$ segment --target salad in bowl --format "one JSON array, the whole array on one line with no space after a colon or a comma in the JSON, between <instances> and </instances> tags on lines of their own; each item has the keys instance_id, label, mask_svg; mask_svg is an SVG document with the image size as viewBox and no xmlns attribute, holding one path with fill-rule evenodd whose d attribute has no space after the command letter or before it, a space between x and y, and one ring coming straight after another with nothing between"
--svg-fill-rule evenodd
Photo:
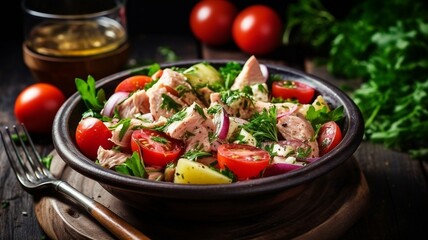
<instances>
[{"instance_id":1,"label":"salad in bowl","mask_svg":"<svg viewBox=\"0 0 428 240\"><path fill-rule=\"evenodd\" d=\"M344 110L343 106L337 105L333 106L329 101L330 96L323 96L312 84L270 72L267 66L261 63L252 55L244 64L230 61L218 66L202 61L183 67L170 66L163 68L157 64L147 66L120 81L108 97L102 89L96 89L94 79L89 76L87 80L76 78L76 86L86 108L75 130L75 142L79 150L98 165L122 174L151 180L181 184L229 184L279 175L305 167L316 162L323 156L334 150L342 142Z\"/></svg>"}]
</instances>

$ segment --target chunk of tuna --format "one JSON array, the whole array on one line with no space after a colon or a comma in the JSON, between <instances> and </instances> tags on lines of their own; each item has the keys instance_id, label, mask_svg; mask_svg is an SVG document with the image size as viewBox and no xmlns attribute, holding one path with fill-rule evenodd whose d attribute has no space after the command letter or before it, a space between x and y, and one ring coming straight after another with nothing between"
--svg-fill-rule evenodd
<instances>
[{"instance_id":1,"label":"chunk of tuna","mask_svg":"<svg viewBox=\"0 0 428 240\"><path fill-rule=\"evenodd\" d=\"M209 118L206 112L206 109L201 107L195 103L185 109L186 114L183 120L174 122L169 125L165 130L166 134L173 138L182 140L186 142L188 150L194 147L198 144L202 146L204 151L210 151L209 132L215 132L215 127L213 122L211 118Z\"/></svg>"},{"instance_id":2,"label":"chunk of tuna","mask_svg":"<svg viewBox=\"0 0 428 240\"><path fill-rule=\"evenodd\" d=\"M231 116L240 118L245 119L249 119L256 111L252 99L246 98L241 98L236 100L230 104L229 105L225 103L221 100L221 96L220 93L211 93L210 98L211 106L218 104L224 108L227 113Z\"/></svg>"},{"instance_id":3,"label":"chunk of tuna","mask_svg":"<svg viewBox=\"0 0 428 240\"><path fill-rule=\"evenodd\" d=\"M242 89L246 86L248 86L259 83L264 83L266 82L262 72L260 68L260 65L258 61L255 56L251 56L245 63L240 73L236 78L232 86L231 85L231 90Z\"/></svg>"},{"instance_id":4,"label":"chunk of tuna","mask_svg":"<svg viewBox=\"0 0 428 240\"><path fill-rule=\"evenodd\" d=\"M146 113L150 112L150 108L149 99L147 95L145 90L139 90L135 92L131 95L131 96L118 105L117 106L117 110L120 117L121 118L130 118L134 116L136 114L142 113Z\"/></svg>"},{"instance_id":5,"label":"chunk of tuna","mask_svg":"<svg viewBox=\"0 0 428 240\"><path fill-rule=\"evenodd\" d=\"M97 154L97 158L99 162L99 164L103 167L109 168L109 169L121 164L125 162L131 155L113 150L107 150L103 148L100 146L98 149Z\"/></svg>"},{"instance_id":6,"label":"chunk of tuna","mask_svg":"<svg viewBox=\"0 0 428 240\"><path fill-rule=\"evenodd\" d=\"M319 157L319 149L317 141L313 139L315 132L310 123L300 114L293 114L282 117L278 119L277 127L279 132L285 140L292 141L297 140L307 144L311 147L312 151L309 157Z\"/></svg>"}]
</instances>

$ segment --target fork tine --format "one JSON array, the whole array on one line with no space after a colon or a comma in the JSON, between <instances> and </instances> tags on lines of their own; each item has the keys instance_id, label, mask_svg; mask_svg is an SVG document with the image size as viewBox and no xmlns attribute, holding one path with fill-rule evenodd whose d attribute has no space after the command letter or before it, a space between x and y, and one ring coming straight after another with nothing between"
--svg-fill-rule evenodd
<instances>
[{"instance_id":1,"label":"fork tine","mask_svg":"<svg viewBox=\"0 0 428 240\"><path fill-rule=\"evenodd\" d=\"M13 125L12 127L22 149L24 153L23 156L19 154L18 148L13 140L12 140L14 148L18 158L20 162L27 174L27 176L30 180L35 181L42 178L46 177L47 168L46 172L43 165L41 162L41 158L36 150L34 145L28 132L23 124L17 125ZM12 135L8 133L11 138L12 139ZM38 179L34 179L34 175L36 178Z\"/></svg>"},{"instance_id":2,"label":"fork tine","mask_svg":"<svg viewBox=\"0 0 428 240\"><path fill-rule=\"evenodd\" d=\"M9 161L22 187L27 190L34 189L38 189L42 187L52 187L58 192L63 194L80 205L82 207L101 224L117 237L121 239L137 239L146 240L150 239L108 208L80 192L68 183L52 176L49 171L40 161L40 157L24 125L21 125L24 133L30 146L30 150L25 146L27 145L15 124L13 128L22 147L25 153L24 155L26 160L22 157L8 127L4 127L4 131L8 134L4 134L2 129L0 129L0 135ZM29 156L34 153L34 158ZM40 177L35 175L43 175Z\"/></svg>"},{"instance_id":3,"label":"fork tine","mask_svg":"<svg viewBox=\"0 0 428 240\"><path fill-rule=\"evenodd\" d=\"M30 158L30 162L33 169L38 174L42 174L51 177L51 173L50 172L41 161L42 159L33 142L28 131L25 126L26 125L21 124L22 131L23 131L26 138L25 140L27 140L31 150L31 154L30 152L23 142L24 142L22 138L23 137L20 137L20 141L22 145L24 150ZM35 156L35 159L31 158L31 156Z\"/></svg>"},{"instance_id":4,"label":"fork tine","mask_svg":"<svg viewBox=\"0 0 428 240\"><path fill-rule=\"evenodd\" d=\"M27 178L25 176L26 174L23 168L22 159L21 161L20 156L17 151L17 148L13 140L8 127L7 126L3 128L8 136L8 138L7 139L5 135L2 130L0 133L1 137L5 151L9 161L12 168L15 172L18 179L21 184L28 182ZM16 154L12 154L12 151L16 152L14 153Z\"/></svg>"}]
</instances>

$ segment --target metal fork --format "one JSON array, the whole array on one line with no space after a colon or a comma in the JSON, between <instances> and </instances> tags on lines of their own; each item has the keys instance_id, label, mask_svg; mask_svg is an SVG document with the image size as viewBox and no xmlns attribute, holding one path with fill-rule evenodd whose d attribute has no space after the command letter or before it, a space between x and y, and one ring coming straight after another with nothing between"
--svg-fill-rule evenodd
<instances>
[{"instance_id":1,"label":"metal fork","mask_svg":"<svg viewBox=\"0 0 428 240\"><path fill-rule=\"evenodd\" d=\"M23 124L14 125L10 128L6 126L0 132L1 137L4 147L6 153L10 163L21 185L26 191L31 192L36 189L52 187L56 190L80 205L101 224L114 235L120 239L150 239L119 216L103 205L80 192L65 181L55 178L45 166L41 162L41 158L34 145L27 130ZM21 147L22 151L19 150Z\"/></svg>"}]
</instances>

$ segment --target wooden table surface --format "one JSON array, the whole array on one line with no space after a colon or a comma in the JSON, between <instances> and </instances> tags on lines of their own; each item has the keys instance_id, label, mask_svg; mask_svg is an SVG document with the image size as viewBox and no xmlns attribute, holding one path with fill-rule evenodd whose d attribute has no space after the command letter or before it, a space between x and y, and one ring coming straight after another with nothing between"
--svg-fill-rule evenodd
<instances>
[{"instance_id":1,"label":"wooden table surface","mask_svg":"<svg viewBox=\"0 0 428 240\"><path fill-rule=\"evenodd\" d=\"M428 239L428 161L421 161L413 160L406 154L386 149L380 145L363 142L354 155L364 174L368 183L370 192L370 201L368 209L362 216L340 239ZM2 204L0 211L0 239L47 239L36 218L33 206L33 197L21 188L8 162L2 146L0 146L0 200ZM172 50L181 60L198 58L203 59L216 58L245 60L248 56L238 52L226 50L218 51L201 47L191 36L145 36L134 36L131 40L131 63L142 64L155 61L160 62L166 60L159 52L158 47L166 47ZM29 71L24 64L22 57L21 43L17 42L0 45L0 126L14 124L13 106L15 98L24 87L34 82ZM50 136L35 136L42 155L47 155L53 148ZM262 61L278 63L278 59L263 58ZM315 75L324 73L315 71ZM329 76L321 75L326 78Z\"/></svg>"}]
</instances>

